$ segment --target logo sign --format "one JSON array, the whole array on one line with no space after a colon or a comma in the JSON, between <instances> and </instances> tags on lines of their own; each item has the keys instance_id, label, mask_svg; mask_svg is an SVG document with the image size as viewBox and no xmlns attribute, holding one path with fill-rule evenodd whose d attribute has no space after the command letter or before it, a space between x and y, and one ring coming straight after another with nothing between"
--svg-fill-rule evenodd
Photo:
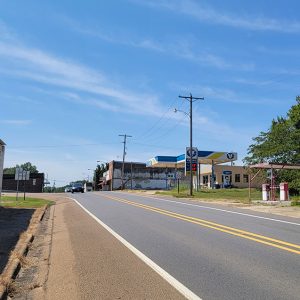
<instances>
[{"instance_id":1,"label":"logo sign","mask_svg":"<svg viewBox=\"0 0 300 300\"><path fill-rule=\"evenodd\" d=\"M186 147L186 156L187 158L191 158L191 155L192 157L192 159L197 159L198 157L198 149L195 147L192 148L192 155L190 153L190 147Z\"/></svg>"},{"instance_id":2,"label":"logo sign","mask_svg":"<svg viewBox=\"0 0 300 300\"><path fill-rule=\"evenodd\" d=\"M227 158L232 160L233 158L234 160L234 153L227 153Z\"/></svg>"},{"instance_id":3,"label":"logo sign","mask_svg":"<svg viewBox=\"0 0 300 300\"><path fill-rule=\"evenodd\" d=\"M232 175L232 171L225 170L221 173L224 175Z\"/></svg>"}]
</instances>

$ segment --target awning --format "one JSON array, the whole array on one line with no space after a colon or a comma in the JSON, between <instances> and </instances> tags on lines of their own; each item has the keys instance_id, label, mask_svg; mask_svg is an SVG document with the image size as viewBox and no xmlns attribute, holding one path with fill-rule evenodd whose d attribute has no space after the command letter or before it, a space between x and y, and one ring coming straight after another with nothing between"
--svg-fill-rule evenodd
<instances>
[{"instance_id":1,"label":"awning","mask_svg":"<svg viewBox=\"0 0 300 300\"><path fill-rule=\"evenodd\" d=\"M206 151L198 151L198 163L203 164L220 164L235 161L237 160L237 153L235 152L228 152ZM151 159L147 162L147 166L150 167L155 167L178 168L183 168L185 164L185 154L182 154L178 156L157 156Z\"/></svg>"}]
</instances>

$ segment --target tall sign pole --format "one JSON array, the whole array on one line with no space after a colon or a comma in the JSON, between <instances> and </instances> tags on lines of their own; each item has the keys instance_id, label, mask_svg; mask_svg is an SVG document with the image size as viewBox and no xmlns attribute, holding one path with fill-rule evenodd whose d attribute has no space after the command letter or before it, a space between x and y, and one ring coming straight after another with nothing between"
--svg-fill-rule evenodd
<instances>
[{"instance_id":1,"label":"tall sign pole","mask_svg":"<svg viewBox=\"0 0 300 300\"><path fill-rule=\"evenodd\" d=\"M182 98L188 100L190 103L190 110L189 114L190 122L190 190L189 195L192 196L193 194L193 179L192 162L193 145L192 136L192 131L193 117L192 113L193 105L192 107L194 101L200 100L204 100L204 97L193 97L191 93L190 96L179 96L179 98Z\"/></svg>"}]
</instances>

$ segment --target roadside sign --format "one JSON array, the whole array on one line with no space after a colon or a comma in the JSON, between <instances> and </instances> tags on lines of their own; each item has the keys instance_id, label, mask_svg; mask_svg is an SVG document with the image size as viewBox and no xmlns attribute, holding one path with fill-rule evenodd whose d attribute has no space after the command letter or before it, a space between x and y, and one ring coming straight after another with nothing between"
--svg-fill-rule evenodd
<instances>
[{"instance_id":1,"label":"roadside sign","mask_svg":"<svg viewBox=\"0 0 300 300\"><path fill-rule=\"evenodd\" d=\"M176 180L177 179L181 179L182 177L182 173L178 171L177 171L175 175Z\"/></svg>"},{"instance_id":2,"label":"roadside sign","mask_svg":"<svg viewBox=\"0 0 300 300\"><path fill-rule=\"evenodd\" d=\"M16 168L15 179L16 180L29 180L30 175L30 171L26 171L21 168Z\"/></svg>"},{"instance_id":3,"label":"roadside sign","mask_svg":"<svg viewBox=\"0 0 300 300\"><path fill-rule=\"evenodd\" d=\"M186 156L185 163L185 173L186 177L192 170L193 174L193 175L197 175L198 165L198 149L195 147L192 148L192 153L190 153L190 147L186 147L186 153L185 158Z\"/></svg>"}]
</instances>

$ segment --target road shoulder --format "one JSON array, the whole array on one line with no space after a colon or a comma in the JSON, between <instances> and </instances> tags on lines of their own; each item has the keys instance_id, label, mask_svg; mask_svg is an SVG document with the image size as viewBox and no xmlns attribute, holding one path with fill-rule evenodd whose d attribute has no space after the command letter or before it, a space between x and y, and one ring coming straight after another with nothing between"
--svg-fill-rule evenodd
<instances>
[{"instance_id":1,"label":"road shoulder","mask_svg":"<svg viewBox=\"0 0 300 300\"><path fill-rule=\"evenodd\" d=\"M14 299L21 299L26 293L26 299L47 299L51 300L60 299L185 299L182 295L113 236L103 227L94 220L73 201L61 195L54 196L56 204L51 207L40 229L38 238L34 240L27 259L33 263L21 275L19 279L19 289L21 293ZM22 294L22 283L24 288Z\"/></svg>"}]
</instances>

